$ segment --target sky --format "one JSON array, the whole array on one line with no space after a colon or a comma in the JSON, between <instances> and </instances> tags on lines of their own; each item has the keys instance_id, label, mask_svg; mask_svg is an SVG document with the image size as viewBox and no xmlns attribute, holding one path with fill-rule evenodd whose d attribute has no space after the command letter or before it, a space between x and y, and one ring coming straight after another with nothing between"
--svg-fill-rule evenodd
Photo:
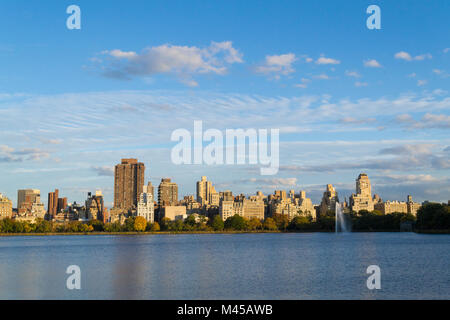
<instances>
[{"instance_id":1,"label":"sky","mask_svg":"<svg viewBox=\"0 0 450 320\"><path fill-rule=\"evenodd\" d=\"M135 157L146 164L146 180L158 185L161 177L169 177L179 184L179 195L195 194L195 183L205 174L219 190L231 190L235 193L254 194L258 189L269 195L276 189L303 191L318 204L327 183L333 183L342 199L355 191L355 180L361 171L367 173L372 183L372 190L386 200L405 200L410 193L416 201L448 201L450 197L450 43L449 24L450 1L271 1L204 1L81 1L17 1L0 2L0 191L16 203L18 189L39 188L45 204L48 193L56 188L71 201L84 202L89 191L102 190L108 206L113 202L113 167L123 158ZM177 165L171 162L171 150L176 143L170 140L173 130L184 128L192 132L195 120L202 120L204 129L280 129L280 169L275 176L261 176L257 165ZM68 6L74 4L81 8L81 29L69 30L66 25ZM374 4L381 8L381 29L368 29L366 8Z\"/></svg>"}]
</instances>

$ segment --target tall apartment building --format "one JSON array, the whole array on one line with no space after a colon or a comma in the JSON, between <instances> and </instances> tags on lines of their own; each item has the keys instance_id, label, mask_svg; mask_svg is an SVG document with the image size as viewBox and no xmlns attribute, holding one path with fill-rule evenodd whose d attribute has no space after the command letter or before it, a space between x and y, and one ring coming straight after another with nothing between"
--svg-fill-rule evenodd
<instances>
[{"instance_id":1,"label":"tall apartment building","mask_svg":"<svg viewBox=\"0 0 450 320\"><path fill-rule=\"evenodd\" d=\"M202 206L204 205L215 206L219 206L220 198L220 194L217 192L213 186L211 181L208 181L206 176L202 176L201 181L197 181L197 202L199 202Z\"/></svg>"},{"instance_id":2,"label":"tall apartment building","mask_svg":"<svg viewBox=\"0 0 450 320\"><path fill-rule=\"evenodd\" d=\"M154 221L154 209L153 190L149 190L149 186L144 186L137 207L137 216L139 216L143 217L149 222L153 223Z\"/></svg>"},{"instance_id":3,"label":"tall apartment building","mask_svg":"<svg viewBox=\"0 0 450 320\"><path fill-rule=\"evenodd\" d=\"M0 192L0 219L11 218L12 216L12 201L2 194Z\"/></svg>"},{"instance_id":4,"label":"tall apartment building","mask_svg":"<svg viewBox=\"0 0 450 320\"><path fill-rule=\"evenodd\" d=\"M58 204L59 190L57 189L56 188L54 192L49 192L48 195L48 206L47 204L48 209L48 213L50 217L54 217L58 212Z\"/></svg>"},{"instance_id":5,"label":"tall apartment building","mask_svg":"<svg viewBox=\"0 0 450 320\"><path fill-rule=\"evenodd\" d=\"M322 199L319 209L320 216L321 215L326 215L328 211L336 212L335 211L336 207L336 203L340 202L339 201L338 193L332 185L333 184L328 184L324 193Z\"/></svg>"},{"instance_id":6,"label":"tall apartment building","mask_svg":"<svg viewBox=\"0 0 450 320\"><path fill-rule=\"evenodd\" d=\"M54 218L57 214L66 209L67 205L67 198L59 198L59 190L57 189L56 188L54 192L49 192L48 195L48 213L50 218Z\"/></svg>"},{"instance_id":7,"label":"tall apartment building","mask_svg":"<svg viewBox=\"0 0 450 320\"><path fill-rule=\"evenodd\" d=\"M374 204L371 193L371 184L367 174L361 173L356 180L356 194L352 194L350 198L350 206L352 211L357 212L362 210L366 210L370 212L374 210Z\"/></svg>"},{"instance_id":8,"label":"tall apartment building","mask_svg":"<svg viewBox=\"0 0 450 320\"><path fill-rule=\"evenodd\" d=\"M147 193L151 194L153 199L155 199L154 188L154 187L151 182L150 180L147 185Z\"/></svg>"},{"instance_id":9,"label":"tall apartment building","mask_svg":"<svg viewBox=\"0 0 450 320\"><path fill-rule=\"evenodd\" d=\"M114 201L114 207L117 209L121 209L125 211L131 210L136 207L139 200L139 197L142 192L144 183L145 165L136 159L122 159L120 164L115 165Z\"/></svg>"},{"instance_id":10,"label":"tall apartment building","mask_svg":"<svg viewBox=\"0 0 450 320\"><path fill-rule=\"evenodd\" d=\"M175 183L170 181L172 180L168 178L163 178L158 188L158 206L162 207L167 206L173 206L177 205L178 201L178 185Z\"/></svg>"}]
</instances>

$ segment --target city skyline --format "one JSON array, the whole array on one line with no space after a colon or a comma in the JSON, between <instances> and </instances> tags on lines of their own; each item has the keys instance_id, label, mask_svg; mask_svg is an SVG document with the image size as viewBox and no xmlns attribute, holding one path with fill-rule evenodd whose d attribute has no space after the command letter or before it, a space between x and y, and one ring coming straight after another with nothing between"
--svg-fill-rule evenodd
<instances>
[{"instance_id":1,"label":"city skyline","mask_svg":"<svg viewBox=\"0 0 450 320\"><path fill-rule=\"evenodd\" d=\"M304 193L308 193L308 199L313 199L310 205L318 206L318 211L323 203L324 195L323 190L332 198L336 197L339 202L348 204L355 203L355 195L359 195L357 203L371 200L375 201L375 196L379 202L403 202L407 198L409 202L413 195L406 193L403 198L384 197L377 193L370 181L366 173L360 173L357 179L353 181L354 188L348 194L340 192L335 186L340 183L327 183L320 191L320 197L310 197L311 193L305 188L294 189L276 188L266 192L267 188L262 188L249 193L241 193L229 188L219 189L216 184L205 176L201 176L199 180L192 181L196 188L194 193L179 194L179 184L171 178L164 177L160 179L157 191L155 191L150 178L141 175L137 168L137 180L129 175L125 180L122 172L127 165L133 172L132 165L145 169L145 163L129 157L121 159L121 163L115 165L116 174L113 183L114 188L120 188L121 192L115 192L119 196L109 203L105 203L105 208L114 209L118 212L127 212L131 210L135 210L143 193L151 192L153 201L160 207L169 206L184 206L183 201L192 196L192 201L197 202L202 206L218 206L226 195L221 195L230 192L234 199L242 195L248 198L263 196L265 197L283 192L285 196L294 192L297 197L306 198ZM52 216L64 209L69 204L81 204L94 193L98 193L104 199L103 189L88 190L83 199L70 200L66 197L58 198L59 188L48 192L48 198L41 196L43 190L35 188L22 188L15 191L19 195L18 202L0 191L3 196L12 201L14 209L19 209L20 205L20 193L29 192L38 195L39 199L38 203L42 203L47 208L45 212ZM374 203L368 207L363 207L357 210L363 210L374 211ZM132 197L125 197L119 194L128 194ZM426 202L431 200L427 199L420 202ZM367 180L362 182L361 177ZM143 189L137 193L138 188ZM450 201L445 199L442 203ZM128 187L118 187L122 185ZM30 200L30 204L35 200Z\"/></svg>"},{"instance_id":2,"label":"city skyline","mask_svg":"<svg viewBox=\"0 0 450 320\"><path fill-rule=\"evenodd\" d=\"M0 192L17 203L17 189L39 188L43 195L56 189L71 201L84 201L88 192L102 189L106 207L112 207L114 195L114 168L117 160L125 156L139 159L147 165L145 185L149 180L156 186L162 178L171 178L178 184L180 197L195 193L197 177L206 176L212 179L217 190L227 190L250 195L259 189L266 194L275 190L305 190L314 203L320 202L325 186L331 182L343 197L353 194L355 175L365 171L371 178L374 191L386 200L403 200L410 193L416 201L446 202L450 193L450 95L450 45L445 1L414 3L408 1L378 2L382 15L382 30L368 30L366 25L368 3L324 1L319 3L266 1L263 6L258 2L229 1L205 7L202 2L142 1L111 6L105 18L104 4L78 0L83 19L81 30L67 30L66 25L68 1L61 4L14 2L0 4L0 27L4 32L0 49L3 70L0 79L0 124L2 131L0 146ZM175 165L170 161L171 133L181 127L191 131L195 120L202 120L206 129L280 129L280 168L276 175L269 177L259 175L259 166L243 165Z\"/></svg>"}]
</instances>

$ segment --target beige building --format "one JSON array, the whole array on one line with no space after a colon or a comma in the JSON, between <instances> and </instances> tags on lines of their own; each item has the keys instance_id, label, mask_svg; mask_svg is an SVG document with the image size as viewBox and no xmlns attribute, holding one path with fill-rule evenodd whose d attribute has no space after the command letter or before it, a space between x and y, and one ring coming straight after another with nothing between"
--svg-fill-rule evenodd
<instances>
[{"instance_id":1,"label":"beige building","mask_svg":"<svg viewBox=\"0 0 450 320\"><path fill-rule=\"evenodd\" d=\"M374 206L375 210L377 210L384 214L399 213L403 213L407 214L408 213L413 215L416 216L418 210L421 206L421 204L413 202L412 198L409 194L406 201L408 202L390 201L380 202L375 204Z\"/></svg>"},{"instance_id":2,"label":"beige building","mask_svg":"<svg viewBox=\"0 0 450 320\"><path fill-rule=\"evenodd\" d=\"M159 207L170 206L176 206L178 203L178 185L175 183L170 181L172 180L168 178L163 178L158 188L158 205Z\"/></svg>"},{"instance_id":3,"label":"beige building","mask_svg":"<svg viewBox=\"0 0 450 320\"><path fill-rule=\"evenodd\" d=\"M198 214L202 214L203 212L203 208L201 204L199 202L195 201L195 197L192 195L187 195L189 196L184 196L183 200L180 201L180 205L182 205L186 207L186 213L189 215L196 213Z\"/></svg>"},{"instance_id":4,"label":"beige building","mask_svg":"<svg viewBox=\"0 0 450 320\"><path fill-rule=\"evenodd\" d=\"M197 202L198 202L203 206L219 206L220 199L220 195L215 189L213 186L211 181L208 181L206 176L202 176L200 181L197 182Z\"/></svg>"},{"instance_id":5,"label":"beige building","mask_svg":"<svg viewBox=\"0 0 450 320\"><path fill-rule=\"evenodd\" d=\"M324 193L322 199L319 209L319 214L322 215L326 215L328 211L330 211L335 212L336 208L336 203L339 203L338 193L332 185L333 184L328 184Z\"/></svg>"},{"instance_id":6,"label":"beige building","mask_svg":"<svg viewBox=\"0 0 450 320\"><path fill-rule=\"evenodd\" d=\"M12 201L2 194L0 192L0 219L11 218L12 216Z\"/></svg>"},{"instance_id":7,"label":"beige building","mask_svg":"<svg viewBox=\"0 0 450 320\"><path fill-rule=\"evenodd\" d=\"M161 218L168 218L171 220L183 220L187 218L186 210L186 206L166 206L161 209Z\"/></svg>"},{"instance_id":8,"label":"beige building","mask_svg":"<svg viewBox=\"0 0 450 320\"><path fill-rule=\"evenodd\" d=\"M307 198L305 191L300 191L297 196L294 191L290 191L289 197L284 199L282 198L275 197L275 199L271 200L270 206L272 215L277 214L287 215L290 221L297 216L311 216L315 221L316 217L316 211L312 203L311 199Z\"/></svg>"},{"instance_id":9,"label":"beige building","mask_svg":"<svg viewBox=\"0 0 450 320\"><path fill-rule=\"evenodd\" d=\"M264 220L265 207L265 203L256 196L253 196L248 199L246 198L241 198L237 201L231 200L222 200L219 207L219 214L223 220L225 220L230 217L237 215L241 216L247 219L256 218L260 220Z\"/></svg>"},{"instance_id":10,"label":"beige building","mask_svg":"<svg viewBox=\"0 0 450 320\"><path fill-rule=\"evenodd\" d=\"M374 204L371 193L371 184L367 174L361 173L358 177L356 181L356 194L352 194L350 198L350 206L352 211L357 212L364 210L371 212L374 210Z\"/></svg>"}]
</instances>

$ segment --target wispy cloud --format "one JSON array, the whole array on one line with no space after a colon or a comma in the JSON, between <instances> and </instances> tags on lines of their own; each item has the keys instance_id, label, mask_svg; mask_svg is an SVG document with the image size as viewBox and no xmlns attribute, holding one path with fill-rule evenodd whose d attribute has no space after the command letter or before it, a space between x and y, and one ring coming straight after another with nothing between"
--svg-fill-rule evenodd
<instances>
[{"instance_id":1,"label":"wispy cloud","mask_svg":"<svg viewBox=\"0 0 450 320\"><path fill-rule=\"evenodd\" d=\"M421 61L427 59L432 59L432 55L428 53L415 56L414 57L409 54L410 53L403 51L401 51L397 53L393 56L397 59L408 61Z\"/></svg>"},{"instance_id":2,"label":"wispy cloud","mask_svg":"<svg viewBox=\"0 0 450 320\"><path fill-rule=\"evenodd\" d=\"M411 115L407 114L403 114L396 117L397 121L408 128L413 129L450 129L450 116L443 114L435 114L427 113L419 120L415 120Z\"/></svg>"},{"instance_id":3,"label":"wispy cloud","mask_svg":"<svg viewBox=\"0 0 450 320\"><path fill-rule=\"evenodd\" d=\"M292 53L286 53L288 54L274 55L267 55L264 62L260 65L255 67L254 70L257 73L261 73L273 77L278 80L282 75L286 76L296 71L295 70L292 65L298 58Z\"/></svg>"},{"instance_id":4,"label":"wispy cloud","mask_svg":"<svg viewBox=\"0 0 450 320\"><path fill-rule=\"evenodd\" d=\"M93 170L100 176L114 176L114 168L109 166L93 166L92 169Z\"/></svg>"},{"instance_id":5,"label":"wispy cloud","mask_svg":"<svg viewBox=\"0 0 450 320\"><path fill-rule=\"evenodd\" d=\"M37 148L33 148L15 149L6 145L0 145L0 162L13 162L32 161L36 161L44 159L49 157L51 155L47 152Z\"/></svg>"},{"instance_id":6,"label":"wispy cloud","mask_svg":"<svg viewBox=\"0 0 450 320\"><path fill-rule=\"evenodd\" d=\"M326 65L330 64L335 65L342 63L340 61L336 59L330 58L323 56L322 56L318 58L315 63L321 65Z\"/></svg>"}]
</instances>

